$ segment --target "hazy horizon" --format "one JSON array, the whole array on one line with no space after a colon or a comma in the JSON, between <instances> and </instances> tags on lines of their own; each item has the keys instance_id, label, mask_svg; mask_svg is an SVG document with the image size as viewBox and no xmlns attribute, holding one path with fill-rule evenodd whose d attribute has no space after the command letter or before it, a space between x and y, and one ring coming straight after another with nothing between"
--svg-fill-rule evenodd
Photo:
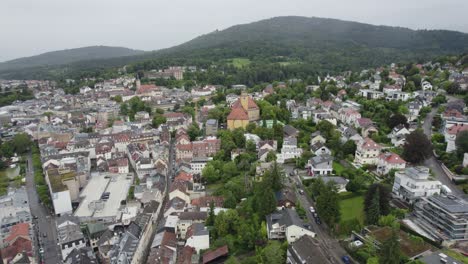
<instances>
[{"instance_id":1,"label":"hazy horizon","mask_svg":"<svg viewBox=\"0 0 468 264\"><path fill-rule=\"evenodd\" d=\"M258 0L253 3L246 0L231 1L202 0L197 2L180 0L169 3L156 0L138 0L130 2L117 0L104 0L96 1L88 0L76 1L44 0L40 1L28 0L19 1L7 0L0 3L0 22L3 26L0 29L3 40L0 44L0 62L37 55L47 52L91 46L110 46L149 51L166 48L186 42L200 35L209 33L215 30L222 30L235 25L248 23L279 16L298 16L331 18L377 25L396 26L414 29L439 29L459 31L468 33L468 19L464 13L468 8L468 1L460 0L451 0L445 1L429 0L419 3L395 0L389 6L387 1L364 0L352 1L332 0L325 2L314 0L296 0L292 6L291 2Z\"/></svg>"}]
</instances>

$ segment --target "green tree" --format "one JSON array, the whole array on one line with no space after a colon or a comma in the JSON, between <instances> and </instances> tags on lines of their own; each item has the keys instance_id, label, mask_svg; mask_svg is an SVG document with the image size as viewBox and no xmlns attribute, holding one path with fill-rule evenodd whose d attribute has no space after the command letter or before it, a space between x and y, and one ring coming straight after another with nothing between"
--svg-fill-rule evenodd
<instances>
[{"instance_id":1,"label":"green tree","mask_svg":"<svg viewBox=\"0 0 468 264\"><path fill-rule=\"evenodd\" d=\"M206 225L209 226L213 226L215 222L215 209L213 201L211 202L210 203L210 209L207 220L206 221Z\"/></svg>"},{"instance_id":2,"label":"green tree","mask_svg":"<svg viewBox=\"0 0 468 264\"><path fill-rule=\"evenodd\" d=\"M187 131L187 133L189 136L191 141L197 140L196 139L199 135L200 137L201 131L199 127L196 123L192 123L189 127Z\"/></svg>"},{"instance_id":3,"label":"green tree","mask_svg":"<svg viewBox=\"0 0 468 264\"><path fill-rule=\"evenodd\" d=\"M461 131L457 136L455 142L457 148L457 152L461 154L466 153L468 152L468 131Z\"/></svg>"},{"instance_id":4,"label":"green tree","mask_svg":"<svg viewBox=\"0 0 468 264\"><path fill-rule=\"evenodd\" d=\"M266 162L270 162L275 161L277 160L277 156L275 151L270 151L267 153Z\"/></svg>"},{"instance_id":5,"label":"green tree","mask_svg":"<svg viewBox=\"0 0 468 264\"><path fill-rule=\"evenodd\" d=\"M13 147L14 151L19 154L23 154L30 150L30 148L32 144L32 142L30 138L27 134L23 133L19 133L14 136L10 143Z\"/></svg>"},{"instance_id":6,"label":"green tree","mask_svg":"<svg viewBox=\"0 0 468 264\"><path fill-rule=\"evenodd\" d=\"M342 151L345 156L350 154L354 155L357 147L354 141L352 140L348 140L342 147Z\"/></svg>"},{"instance_id":7,"label":"green tree","mask_svg":"<svg viewBox=\"0 0 468 264\"><path fill-rule=\"evenodd\" d=\"M317 198L316 203L317 208L317 212L326 224L333 229L335 225L340 221L340 216L339 197L334 182L331 181L326 184L324 189Z\"/></svg>"},{"instance_id":8,"label":"green tree","mask_svg":"<svg viewBox=\"0 0 468 264\"><path fill-rule=\"evenodd\" d=\"M157 114L153 117L152 124L152 126L155 128L157 128L162 124L166 123L167 119L163 115Z\"/></svg>"},{"instance_id":9,"label":"green tree","mask_svg":"<svg viewBox=\"0 0 468 264\"><path fill-rule=\"evenodd\" d=\"M254 201L254 208L257 213L258 213L259 217L263 218L267 215L274 211L276 207L276 201L275 197L274 192L266 183L262 181L256 188L255 190Z\"/></svg>"},{"instance_id":10,"label":"green tree","mask_svg":"<svg viewBox=\"0 0 468 264\"><path fill-rule=\"evenodd\" d=\"M257 257L258 259L258 263L266 263L277 264L281 264L286 262L285 255L285 251L279 241L270 241L265 248L262 249Z\"/></svg>"},{"instance_id":11,"label":"green tree","mask_svg":"<svg viewBox=\"0 0 468 264\"><path fill-rule=\"evenodd\" d=\"M432 145L430 141L426 136L421 129L418 129L409 134L406 138L406 142L403 148L403 156L406 161L413 163L419 163L430 157L432 154Z\"/></svg>"},{"instance_id":12,"label":"green tree","mask_svg":"<svg viewBox=\"0 0 468 264\"><path fill-rule=\"evenodd\" d=\"M214 168L212 164L208 163L203 169L202 172L202 176L204 180L208 183L213 183L219 180L220 178L219 172Z\"/></svg>"},{"instance_id":13,"label":"green tree","mask_svg":"<svg viewBox=\"0 0 468 264\"><path fill-rule=\"evenodd\" d=\"M377 189L374 193L369 206L365 212L366 214L365 218L368 225L373 225L377 223L380 217L380 200L379 189Z\"/></svg>"},{"instance_id":14,"label":"green tree","mask_svg":"<svg viewBox=\"0 0 468 264\"><path fill-rule=\"evenodd\" d=\"M387 125L388 125L390 129L392 129L397 126L401 124L408 126L407 119L403 114L397 113L393 115L388 119Z\"/></svg>"},{"instance_id":15,"label":"green tree","mask_svg":"<svg viewBox=\"0 0 468 264\"><path fill-rule=\"evenodd\" d=\"M364 210L366 217L366 221L371 224L375 224L378 222L380 215L388 215L390 212L390 203L389 203L391 196L389 188L382 184L378 183L370 186L365 196L364 203ZM378 204L378 209L376 208Z\"/></svg>"},{"instance_id":16,"label":"green tree","mask_svg":"<svg viewBox=\"0 0 468 264\"><path fill-rule=\"evenodd\" d=\"M396 223L397 219L393 214L391 214L384 216L380 216L380 217L378 221L378 225L381 226L386 226L391 227Z\"/></svg>"},{"instance_id":17,"label":"green tree","mask_svg":"<svg viewBox=\"0 0 468 264\"><path fill-rule=\"evenodd\" d=\"M383 243L380 250L380 263L383 264L399 264L400 262L400 257L401 255L400 250L399 235L399 231L398 227L393 227L392 230L391 236L385 241Z\"/></svg>"}]
</instances>

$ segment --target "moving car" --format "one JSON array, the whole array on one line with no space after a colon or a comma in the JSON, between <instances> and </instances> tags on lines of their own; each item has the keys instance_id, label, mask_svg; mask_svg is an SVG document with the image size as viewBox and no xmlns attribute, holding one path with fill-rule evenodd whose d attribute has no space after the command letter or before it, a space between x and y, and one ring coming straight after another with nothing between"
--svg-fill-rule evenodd
<instances>
[{"instance_id":1,"label":"moving car","mask_svg":"<svg viewBox=\"0 0 468 264\"><path fill-rule=\"evenodd\" d=\"M315 213L315 211L314 207L310 206L309 209L311 213Z\"/></svg>"}]
</instances>

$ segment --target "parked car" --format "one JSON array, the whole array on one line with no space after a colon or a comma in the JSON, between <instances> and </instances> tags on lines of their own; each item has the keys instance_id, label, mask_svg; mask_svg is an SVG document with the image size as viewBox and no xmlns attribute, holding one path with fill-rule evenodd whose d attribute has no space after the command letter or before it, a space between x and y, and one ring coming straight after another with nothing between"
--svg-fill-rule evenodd
<instances>
[{"instance_id":1,"label":"parked car","mask_svg":"<svg viewBox=\"0 0 468 264\"><path fill-rule=\"evenodd\" d=\"M343 262L343 263L348 264L352 263L351 262L351 260L349 256L345 255L341 258Z\"/></svg>"},{"instance_id":2,"label":"parked car","mask_svg":"<svg viewBox=\"0 0 468 264\"><path fill-rule=\"evenodd\" d=\"M315 211L314 207L310 206L309 209L311 213L315 213Z\"/></svg>"},{"instance_id":3,"label":"parked car","mask_svg":"<svg viewBox=\"0 0 468 264\"><path fill-rule=\"evenodd\" d=\"M299 192L302 196L304 193L305 192L301 189L300 188Z\"/></svg>"}]
</instances>

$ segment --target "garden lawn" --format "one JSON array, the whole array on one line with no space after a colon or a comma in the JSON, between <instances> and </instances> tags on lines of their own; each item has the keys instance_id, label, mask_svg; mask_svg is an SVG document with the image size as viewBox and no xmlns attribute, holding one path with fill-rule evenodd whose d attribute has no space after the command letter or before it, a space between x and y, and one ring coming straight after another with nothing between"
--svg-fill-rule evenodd
<instances>
[{"instance_id":1,"label":"garden lawn","mask_svg":"<svg viewBox=\"0 0 468 264\"><path fill-rule=\"evenodd\" d=\"M342 165L338 162L334 161L332 167L335 172L336 175L341 175L342 171L345 169L343 165Z\"/></svg>"},{"instance_id":2,"label":"garden lawn","mask_svg":"<svg viewBox=\"0 0 468 264\"><path fill-rule=\"evenodd\" d=\"M237 68L241 68L250 64L252 62L249 59L245 58L234 58L231 63Z\"/></svg>"},{"instance_id":3,"label":"garden lawn","mask_svg":"<svg viewBox=\"0 0 468 264\"><path fill-rule=\"evenodd\" d=\"M364 222L364 197L362 196L357 196L355 197L354 197L342 200L340 202L341 221L345 221L357 218L362 225Z\"/></svg>"}]
</instances>

